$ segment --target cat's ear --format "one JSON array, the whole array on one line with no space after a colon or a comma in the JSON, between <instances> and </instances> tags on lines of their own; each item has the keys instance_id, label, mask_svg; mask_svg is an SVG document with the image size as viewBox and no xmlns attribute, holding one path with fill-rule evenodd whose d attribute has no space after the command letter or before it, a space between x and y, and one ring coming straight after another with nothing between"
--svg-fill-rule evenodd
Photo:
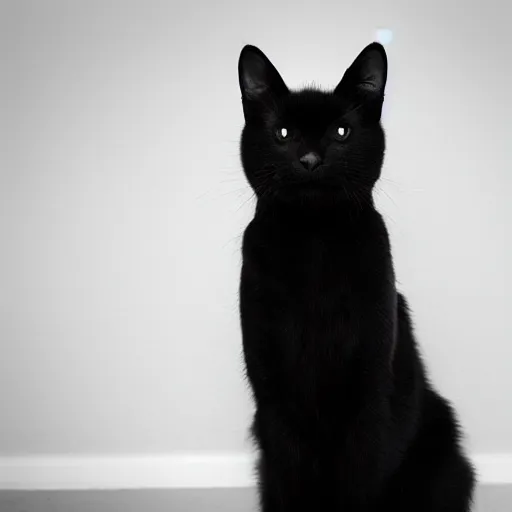
<instances>
[{"instance_id":1,"label":"cat's ear","mask_svg":"<svg viewBox=\"0 0 512 512\"><path fill-rule=\"evenodd\" d=\"M274 66L261 50L254 46L246 45L242 50L240 55L238 67L239 73L239 81L243 100L251 102L265 102L272 98L276 98L288 93L288 89L280 75Z\"/></svg>"},{"instance_id":2,"label":"cat's ear","mask_svg":"<svg viewBox=\"0 0 512 512\"><path fill-rule=\"evenodd\" d=\"M387 76L387 57L384 47L378 43L372 43L363 50L348 69L335 90L335 94L361 97L371 99L383 99Z\"/></svg>"}]
</instances>

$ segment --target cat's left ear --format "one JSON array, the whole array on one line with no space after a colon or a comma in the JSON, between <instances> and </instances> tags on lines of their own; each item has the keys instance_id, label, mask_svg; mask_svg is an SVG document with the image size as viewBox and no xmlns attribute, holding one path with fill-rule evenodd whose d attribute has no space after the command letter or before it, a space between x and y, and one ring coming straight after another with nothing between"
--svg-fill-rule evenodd
<instances>
[{"instance_id":1,"label":"cat's left ear","mask_svg":"<svg viewBox=\"0 0 512 512\"><path fill-rule=\"evenodd\" d=\"M263 52L256 47L251 45L246 45L241 52L238 65L240 87L244 104L245 111L248 103L264 105L271 102L277 98L288 93L288 89L277 70Z\"/></svg>"},{"instance_id":2,"label":"cat's left ear","mask_svg":"<svg viewBox=\"0 0 512 512\"><path fill-rule=\"evenodd\" d=\"M335 94L350 96L356 95L365 99L383 99L385 87L387 79L387 57L384 47L378 43L372 43L363 50L348 69L335 90Z\"/></svg>"}]
</instances>

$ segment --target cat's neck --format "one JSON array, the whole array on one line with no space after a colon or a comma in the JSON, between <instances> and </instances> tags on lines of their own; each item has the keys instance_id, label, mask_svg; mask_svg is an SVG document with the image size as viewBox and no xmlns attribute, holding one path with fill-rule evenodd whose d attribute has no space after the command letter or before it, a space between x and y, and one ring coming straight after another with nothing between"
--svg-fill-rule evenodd
<instances>
[{"instance_id":1,"label":"cat's neck","mask_svg":"<svg viewBox=\"0 0 512 512\"><path fill-rule=\"evenodd\" d=\"M370 194L367 198L347 199L337 199L327 198L323 201L316 200L311 202L306 199L300 200L290 200L273 197L274 198L259 198L256 207L256 217L265 218L277 218L281 220L293 223L309 223L313 222L330 223L352 223L357 222L368 215L375 212L375 208L372 196Z\"/></svg>"}]
</instances>

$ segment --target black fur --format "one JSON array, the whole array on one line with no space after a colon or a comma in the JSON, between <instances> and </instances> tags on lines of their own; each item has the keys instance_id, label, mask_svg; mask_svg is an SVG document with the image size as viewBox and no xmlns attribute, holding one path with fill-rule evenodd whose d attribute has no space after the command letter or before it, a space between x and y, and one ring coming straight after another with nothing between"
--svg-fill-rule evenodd
<instances>
[{"instance_id":1,"label":"black fur","mask_svg":"<svg viewBox=\"0 0 512 512\"><path fill-rule=\"evenodd\" d=\"M451 407L430 386L415 343L406 302L397 292L386 226L373 204L372 189L380 174L384 152L384 136L380 120L388 64L383 47L374 43L362 52L332 93L309 90L290 92L272 64L259 49L247 45L240 55L239 72L246 123L242 135L241 152L245 173L258 198L255 216L245 231L240 296L245 363L256 406L252 432L260 450L259 479L262 512L371 512L468 512L474 483L473 470L460 449L458 427ZM299 159L311 151L319 164L312 171Z\"/></svg>"}]
</instances>

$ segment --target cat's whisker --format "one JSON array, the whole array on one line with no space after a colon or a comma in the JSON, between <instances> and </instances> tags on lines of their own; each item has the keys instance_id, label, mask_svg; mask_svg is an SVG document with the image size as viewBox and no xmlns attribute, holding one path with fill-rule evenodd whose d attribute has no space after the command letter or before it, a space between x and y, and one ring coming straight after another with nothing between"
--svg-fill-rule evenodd
<instances>
[{"instance_id":1,"label":"cat's whisker","mask_svg":"<svg viewBox=\"0 0 512 512\"><path fill-rule=\"evenodd\" d=\"M393 203L396 208L398 208L398 206L397 204L391 195L381 186L378 190L382 193L386 195L391 202Z\"/></svg>"}]
</instances>

